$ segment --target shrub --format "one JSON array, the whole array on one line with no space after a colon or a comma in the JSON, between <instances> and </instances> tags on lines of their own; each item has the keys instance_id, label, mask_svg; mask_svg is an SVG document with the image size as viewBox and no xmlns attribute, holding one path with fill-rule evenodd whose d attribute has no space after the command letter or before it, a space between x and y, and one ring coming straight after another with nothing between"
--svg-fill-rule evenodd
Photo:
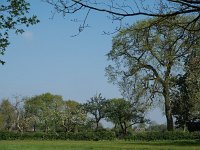
<instances>
[{"instance_id":1,"label":"shrub","mask_svg":"<svg viewBox=\"0 0 200 150\"><path fill-rule=\"evenodd\" d=\"M147 132L148 131L144 132L135 132L131 135L133 136L129 136L129 140L138 140L147 141L164 140L183 140L194 139L192 140L200 139L200 132L196 132L192 133L180 131L172 131L174 132L170 131L158 132L157 131L151 132Z\"/></svg>"},{"instance_id":2,"label":"shrub","mask_svg":"<svg viewBox=\"0 0 200 150\"><path fill-rule=\"evenodd\" d=\"M107 130L100 130L96 131L80 132L75 133L69 132L61 132L57 133L53 132L46 133L42 132L27 132L23 133L11 132L0 132L0 140L49 140L91 140L95 141L102 140L113 140L117 138L114 131ZM122 138L123 137L118 137L118 138L128 140L137 140L146 141L165 140L186 140L190 139L191 140L195 140L200 139L200 132L193 132L193 133L178 131L171 132L167 131L163 132L156 132L158 131L151 132L148 131L144 132L136 132L130 133Z\"/></svg>"}]
</instances>

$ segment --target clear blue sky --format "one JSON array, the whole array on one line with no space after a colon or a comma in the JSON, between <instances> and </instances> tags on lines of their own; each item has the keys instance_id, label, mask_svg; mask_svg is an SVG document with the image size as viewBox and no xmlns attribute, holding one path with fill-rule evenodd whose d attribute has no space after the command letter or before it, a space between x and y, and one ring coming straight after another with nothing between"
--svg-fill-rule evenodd
<instances>
[{"instance_id":1,"label":"clear blue sky","mask_svg":"<svg viewBox=\"0 0 200 150\"><path fill-rule=\"evenodd\" d=\"M42 2L38 0L31 1L31 13L37 15L41 22L35 26L25 29L25 33L22 35L13 35L10 40L12 44L7 48L6 55L2 58L7 62L0 70L1 76L0 81L1 85L0 94L0 99L7 97L11 98L14 95L30 96L47 92L62 95L65 100L71 99L80 102L84 102L97 93L102 93L103 97L110 98L121 97L117 87L107 82L107 78L105 76L105 68L108 64L106 56L105 56L111 48L111 44L112 36L102 35L102 31L111 31L115 28L103 15L91 14L88 21L91 27L87 29L78 36L72 38L69 36L76 34L78 29L79 24L68 21L69 20L67 15L65 20L61 15L54 16L54 19L50 19L52 15L51 13L52 7L47 4ZM158 122L164 122L160 111L155 111L149 116Z\"/></svg>"}]
</instances>

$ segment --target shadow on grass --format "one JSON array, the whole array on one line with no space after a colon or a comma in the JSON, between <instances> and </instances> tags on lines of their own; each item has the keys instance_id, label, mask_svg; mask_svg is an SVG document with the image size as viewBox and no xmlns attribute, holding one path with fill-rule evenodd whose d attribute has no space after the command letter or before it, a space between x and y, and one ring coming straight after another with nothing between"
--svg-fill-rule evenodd
<instances>
[{"instance_id":1,"label":"shadow on grass","mask_svg":"<svg viewBox=\"0 0 200 150\"><path fill-rule=\"evenodd\" d=\"M141 145L154 146L200 146L200 140L182 140L180 141L156 141L140 142L136 141L134 142L130 142L129 144ZM123 143L126 144L127 144L127 143Z\"/></svg>"}]
</instances>

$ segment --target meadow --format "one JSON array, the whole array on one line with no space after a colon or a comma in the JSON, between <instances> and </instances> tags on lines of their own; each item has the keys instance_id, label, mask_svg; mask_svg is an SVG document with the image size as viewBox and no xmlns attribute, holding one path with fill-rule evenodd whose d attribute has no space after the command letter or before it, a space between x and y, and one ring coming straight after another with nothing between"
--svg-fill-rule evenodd
<instances>
[{"instance_id":1,"label":"meadow","mask_svg":"<svg viewBox=\"0 0 200 150\"><path fill-rule=\"evenodd\" d=\"M0 141L0 150L200 150L200 141L193 141L195 140L189 141L156 141L146 142L126 141L75 141L38 141L32 140L34 141L20 140L15 140L11 141Z\"/></svg>"}]
</instances>

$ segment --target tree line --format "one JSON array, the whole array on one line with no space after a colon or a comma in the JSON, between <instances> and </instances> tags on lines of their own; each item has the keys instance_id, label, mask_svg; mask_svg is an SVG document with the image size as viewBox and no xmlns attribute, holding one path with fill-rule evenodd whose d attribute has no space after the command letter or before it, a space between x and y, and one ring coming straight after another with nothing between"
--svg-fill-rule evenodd
<instances>
[{"instance_id":1,"label":"tree line","mask_svg":"<svg viewBox=\"0 0 200 150\"><path fill-rule=\"evenodd\" d=\"M109 81L117 85L120 89L125 101L129 101L129 105L132 109L132 115L127 115L128 124L123 122L122 120L112 119L113 115L118 113L122 116L122 112L109 113L107 112L96 114L98 111L91 112L95 119L96 124L96 128L98 128L99 119L105 115L113 122L117 122L121 129L126 133L126 128L134 123L132 116L136 112L135 118L141 117L138 113L144 114L145 110L160 103L164 104L164 111L167 122L167 130L174 131L174 118L176 127L180 127L185 130L191 126L200 126L200 119L199 115L200 105L200 79L199 75L200 67L200 40L200 26L199 19L200 1L176 0L166 0L154 1L150 5L146 0L142 1L135 0L130 2L126 1L119 2L112 0L99 3L95 1L70 0L68 1L44 0L49 4L54 6L56 12L64 15L69 14L73 15L77 13L86 11L86 15L83 21L79 28L79 32L82 32L86 25L89 14L93 12L106 13L111 15L111 21L119 21L120 25L117 29L117 34L113 37L112 44L112 48L107 55L108 59L113 62L106 69L106 73ZM11 1L13 0L7 0L7 5L0 5L0 12L2 12L0 17L1 21L0 27L6 30L1 30L0 38L0 54L3 54L9 43L8 40L9 36L8 31L13 30L21 34L23 30L16 28L19 23L27 26L35 24L38 22L36 15L28 19L25 15L29 9L29 3L23 0ZM127 17L133 17L140 15L148 16L148 18L137 22L132 25L122 26L121 22ZM41 109L42 115L45 119L43 121L43 129L48 130L48 115L56 114L56 112L47 113L45 110ZM17 111L18 103L14 107L16 117L14 125L20 129L19 118L20 111ZM114 111L116 105L110 107ZM52 120L51 123L56 122L56 120ZM63 127L66 126L64 120ZM5 61L0 61L1 64ZM122 105L126 106L126 103Z\"/></svg>"},{"instance_id":2,"label":"tree line","mask_svg":"<svg viewBox=\"0 0 200 150\"><path fill-rule=\"evenodd\" d=\"M156 124L149 119L148 119L146 115L149 109L148 105L142 105L139 103L121 98L105 99L100 93L92 97L84 103L79 103L73 100L63 100L62 96L49 93L44 93L44 94L21 98L17 96L15 98L15 102L11 103L8 99L2 99L0 106L0 131L13 132L23 133L27 132L38 133L36 132L53 133L56 135L62 132L66 133L73 133L92 132L99 131L104 129L108 131L112 130L114 132L119 136L126 136L136 131L166 131L167 129L166 125L162 124L160 125ZM185 117L185 114L181 113L176 113L176 124L179 129L181 129L183 124L179 118ZM103 126L102 120L112 122L113 126L110 126L110 130L103 127ZM177 111L177 107L174 107L173 111Z\"/></svg>"},{"instance_id":3,"label":"tree line","mask_svg":"<svg viewBox=\"0 0 200 150\"><path fill-rule=\"evenodd\" d=\"M13 105L8 99L3 99L0 105L0 127L1 131L17 131L22 133L27 131L38 132L52 132L56 133L61 132L74 132L74 133L88 130L89 131L96 131L103 128L100 122L103 119L110 121L114 124L114 128L118 128L123 134L127 134L129 129L135 124L141 123L145 123L145 109L143 108L138 109L133 103L122 98L110 99L109 100L102 97L101 94L96 95L89 100L85 103L81 104L74 100L70 100L64 101L61 95L54 95L50 93L43 93L45 94L38 95L31 97L27 98L23 98L15 97L16 101Z\"/></svg>"}]
</instances>

